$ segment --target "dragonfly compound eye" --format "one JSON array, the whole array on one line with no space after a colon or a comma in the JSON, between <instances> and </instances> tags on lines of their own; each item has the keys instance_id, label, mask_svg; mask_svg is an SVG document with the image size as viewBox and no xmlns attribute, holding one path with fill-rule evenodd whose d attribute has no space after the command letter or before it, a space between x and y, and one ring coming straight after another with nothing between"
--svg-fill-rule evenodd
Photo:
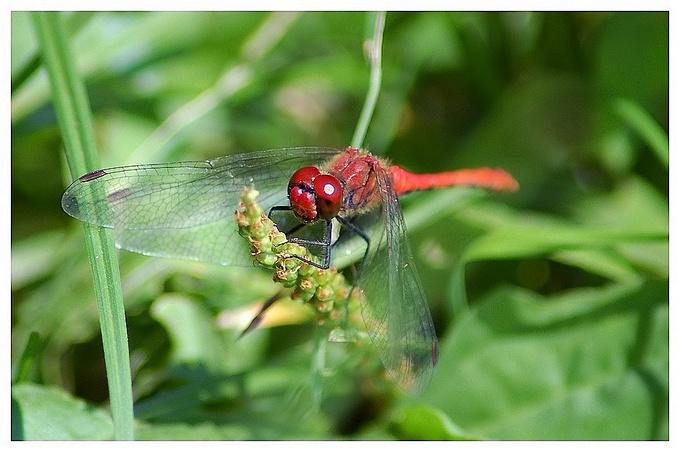
<instances>
[{"instance_id":1,"label":"dragonfly compound eye","mask_svg":"<svg viewBox=\"0 0 680 452\"><path fill-rule=\"evenodd\" d=\"M317 209L316 195L314 189L314 179L319 174L319 170L315 167L303 167L298 170L292 175L288 185L288 195L291 208L296 216L302 221L306 223L310 223L316 221L319 217Z\"/></svg>"},{"instance_id":2,"label":"dragonfly compound eye","mask_svg":"<svg viewBox=\"0 0 680 452\"><path fill-rule=\"evenodd\" d=\"M316 205L318 217L326 220L331 219L338 215L342 204L342 188L341 184L337 178L331 175L321 174L314 179L314 192L316 196Z\"/></svg>"},{"instance_id":3,"label":"dragonfly compound eye","mask_svg":"<svg viewBox=\"0 0 680 452\"><path fill-rule=\"evenodd\" d=\"M307 186L310 190L313 186L313 181L316 176L320 174L318 168L310 166L306 167L303 167L297 170L291 177L288 186L289 192L293 186Z\"/></svg>"},{"instance_id":4,"label":"dragonfly compound eye","mask_svg":"<svg viewBox=\"0 0 680 452\"><path fill-rule=\"evenodd\" d=\"M318 215L316 207L316 198L313 191L299 186L294 186L289 192L289 200L291 208L296 216L303 222L308 223L312 223L318 219Z\"/></svg>"}]
</instances>

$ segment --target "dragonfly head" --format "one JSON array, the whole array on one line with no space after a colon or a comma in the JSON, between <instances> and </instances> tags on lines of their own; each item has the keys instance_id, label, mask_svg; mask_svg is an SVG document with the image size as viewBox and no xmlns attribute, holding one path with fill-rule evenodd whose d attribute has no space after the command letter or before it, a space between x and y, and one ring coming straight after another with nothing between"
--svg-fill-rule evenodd
<instances>
[{"instance_id":1,"label":"dragonfly head","mask_svg":"<svg viewBox=\"0 0 680 452\"><path fill-rule=\"evenodd\" d=\"M337 216L342 205L342 184L334 175L320 173L318 167L302 167L293 174L288 185L288 193L291 209L300 220L306 223L311 223L320 219L329 220Z\"/></svg>"}]
</instances>

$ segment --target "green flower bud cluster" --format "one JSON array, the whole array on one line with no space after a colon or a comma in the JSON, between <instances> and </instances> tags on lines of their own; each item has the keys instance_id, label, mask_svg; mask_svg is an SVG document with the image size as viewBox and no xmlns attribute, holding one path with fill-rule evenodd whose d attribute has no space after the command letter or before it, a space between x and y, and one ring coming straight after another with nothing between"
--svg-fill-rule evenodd
<instances>
[{"instance_id":1,"label":"green flower bud cluster","mask_svg":"<svg viewBox=\"0 0 680 452\"><path fill-rule=\"evenodd\" d=\"M333 267L323 269L302 261L299 257L314 262L319 262L318 258L303 246L288 241L285 234L279 231L275 224L265 213L257 201L258 191L250 188L244 188L236 214L236 218L240 235L247 240L255 263L273 272L273 280L292 290L289 298L299 300L308 304L316 310L318 322L332 328L339 327L344 328L348 327L364 329L359 310L359 300L363 295L360 290L351 286L342 274Z\"/></svg>"}]
</instances>

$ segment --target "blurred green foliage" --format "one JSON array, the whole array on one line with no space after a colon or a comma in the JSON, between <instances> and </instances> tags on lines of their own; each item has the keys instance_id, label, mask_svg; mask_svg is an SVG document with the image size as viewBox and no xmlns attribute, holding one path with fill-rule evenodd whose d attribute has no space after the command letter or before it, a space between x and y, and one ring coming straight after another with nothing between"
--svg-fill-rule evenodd
<instances>
[{"instance_id":1,"label":"blurred green foliage","mask_svg":"<svg viewBox=\"0 0 680 452\"><path fill-rule=\"evenodd\" d=\"M278 290L263 271L148 258L123 252L120 256L129 332L138 439L311 439L360 438L468 439L668 439L668 13L388 13L384 38L382 90L365 146L414 172L481 166L505 167L521 182L518 194L482 197L454 190L417 194L403 200L410 238L441 341L441 359L431 388L421 398L406 397L380 376L380 365L339 343L328 344L320 410L314 411L311 375L316 331L298 305L282 305L279 324L236 339L241 330L223 326L240 311ZM71 13L67 15L80 71L87 84L103 166L206 158L259 149L312 145L343 147L350 141L368 85L368 67L361 49L370 27L365 13ZM28 13L12 13L12 428L14 438L99 438L111 436L106 414L107 388L91 276L82 241L82 228L60 211L60 195L72 176L65 169L60 135ZM87 427L73 429L65 419Z\"/></svg>"}]
</instances>

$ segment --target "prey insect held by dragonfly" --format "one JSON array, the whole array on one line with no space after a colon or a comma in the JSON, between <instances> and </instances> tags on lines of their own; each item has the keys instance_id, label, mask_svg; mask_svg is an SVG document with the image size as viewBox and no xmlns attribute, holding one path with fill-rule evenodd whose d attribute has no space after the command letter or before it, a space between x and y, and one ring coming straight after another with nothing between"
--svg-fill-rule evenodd
<instances>
[{"instance_id":1,"label":"prey insect held by dragonfly","mask_svg":"<svg viewBox=\"0 0 680 452\"><path fill-rule=\"evenodd\" d=\"M243 188L253 186L259 192L258 201L264 212L291 211L299 222L294 231L321 222L326 223L321 240L290 237L289 242L321 249L321 264L301 256L292 256L322 269L330 266L333 243L332 224L336 219L342 227L365 241L366 247L355 283L362 292L361 310L368 334L390 376L407 392L421 393L431 380L438 357L437 340L429 310L405 233L405 226L398 197L413 191L459 186L471 186L500 191L518 190L516 179L502 169L468 169L432 174L414 174L359 149L289 148L221 157L213 160L127 166L98 170L82 176L71 184L63 195L62 206L66 213L84 222L113 229L117 247L146 255L203 261L226 265L253 265L253 259L245 242L239 235L234 216ZM356 224L362 218L371 218L370 233Z\"/></svg>"}]
</instances>

